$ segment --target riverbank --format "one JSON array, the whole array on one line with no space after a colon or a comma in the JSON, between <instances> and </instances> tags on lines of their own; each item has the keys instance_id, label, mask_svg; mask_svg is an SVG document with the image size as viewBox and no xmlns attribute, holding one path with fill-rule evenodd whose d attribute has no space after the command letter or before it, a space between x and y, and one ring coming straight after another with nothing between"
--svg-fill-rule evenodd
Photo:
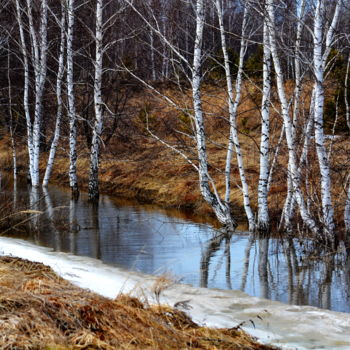
<instances>
[{"instance_id":1,"label":"riverbank","mask_svg":"<svg viewBox=\"0 0 350 350\"><path fill-rule=\"evenodd\" d=\"M120 294L116 299L111 300L75 286L55 274L52 269L42 264L11 257L0 257L1 322L0 327L1 336L0 343L1 348L32 349L170 349L222 349L271 350L276 348L259 344L252 338L238 328L224 329L213 329L197 325L182 311L159 305L150 305L135 298Z\"/></svg>"},{"instance_id":2,"label":"riverbank","mask_svg":"<svg viewBox=\"0 0 350 350\"><path fill-rule=\"evenodd\" d=\"M244 330L264 343L269 344L288 350L295 349L302 350L321 349L350 350L350 317L348 313L336 312L309 306L290 305L265 299L250 296L240 291L198 288L183 284L178 284L171 280L143 274L104 264L99 260L57 252L22 240L0 237L0 254L4 256L14 256L24 259L39 262L51 267L59 276L82 288L90 290L111 300L122 293L138 298L149 303L176 306L187 313L200 326L231 329L241 324ZM17 271L11 277L14 281L14 291L21 287L20 279L16 280ZM45 293L45 284L41 283L42 289ZM45 295L36 300L46 300ZM64 293L64 288L60 287L58 291Z\"/></svg>"},{"instance_id":3,"label":"riverbank","mask_svg":"<svg viewBox=\"0 0 350 350\"><path fill-rule=\"evenodd\" d=\"M116 121L106 120L106 136L102 141L99 178L99 185L101 193L158 205L164 208L178 208L187 209L203 218L203 221L215 223L213 211L203 199L199 189L199 182L197 170L177 153L152 137L146 129L147 124L154 134L169 145L177 145L192 161L196 162L196 148L191 133L191 121L185 110L181 112L171 107L145 89L140 89L132 95L126 104L122 116ZM250 194L250 203L254 213L257 212L260 154L259 146L261 137L260 112L250 94L259 94L253 86L246 84L243 93L244 102L239 108L239 114L237 118L242 152L244 159L245 175ZM220 87L206 85L203 104L207 114L211 116L206 122L206 129L208 134L207 147L210 174L216 185L216 189L222 197L225 192L225 169L228 126L224 118L225 112L222 108L222 101L227 97ZM272 228L276 228L286 196L287 188L287 147L285 142L279 143L281 125L279 113L271 110L271 164L273 159L275 163L269 195L269 211ZM348 136L339 136L326 139L327 150L332 151L331 171L336 222L343 222L343 209L346 196L346 184L349 148ZM91 134L90 126L86 127L85 122L80 122L77 146L77 172L79 188L83 190L88 189ZM51 177L50 183L69 186L69 141L67 129L63 129ZM318 184L319 170L315 149L311 146L308 155L310 159L306 170L301 174L308 177L309 188L303 188L313 209L319 211L320 193ZM231 208L238 222L246 222L239 169L236 159L232 158L232 175ZM0 145L0 168L11 173L13 167L11 144L7 130L3 129ZM16 140L17 162L19 173L24 177L28 169L28 155L25 137L18 136ZM47 133L42 141L40 164L40 178L42 179L45 171L53 128L53 120L48 120ZM191 102L189 93L179 93L177 89L164 87L162 93L170 96L181 105L190 106ZM278 156L274 158L275 147L279 148Z\"/></svg>"}]
</instances>

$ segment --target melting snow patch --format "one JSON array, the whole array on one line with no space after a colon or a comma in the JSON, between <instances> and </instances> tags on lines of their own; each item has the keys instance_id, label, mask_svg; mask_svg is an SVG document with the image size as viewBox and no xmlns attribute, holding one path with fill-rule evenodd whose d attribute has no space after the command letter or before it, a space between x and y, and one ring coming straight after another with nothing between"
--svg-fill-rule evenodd
<instances>
[{"instance_id":1,"label":"melting snow patch","mask_svg":"<svg viewBox=\"0 0 350 350\"><path fill-rule=\"evenodd\" d=\"M307 306L292 306L281 303L249 296L239 291L230 291L195 288L188 285L174 284L161 293L160 302L173 306L182 301L186 301L187 308L186 312L192 317L195 322L215 327L235 327L243 322L242 328L263 342L270 343L285 349L312 350L310 349L350 350L350 314L340 313ZM54 252L49 249L37 246L22 240L0 237L0 251L2 255L10 255L46 264L62 277L81 287L85 288L110 298L114 298L121 293L130 293L147 297L151 302L156 300L151 288L157 277L137 273L106 265L95 259Z\"/></svg>"}]
</instances>

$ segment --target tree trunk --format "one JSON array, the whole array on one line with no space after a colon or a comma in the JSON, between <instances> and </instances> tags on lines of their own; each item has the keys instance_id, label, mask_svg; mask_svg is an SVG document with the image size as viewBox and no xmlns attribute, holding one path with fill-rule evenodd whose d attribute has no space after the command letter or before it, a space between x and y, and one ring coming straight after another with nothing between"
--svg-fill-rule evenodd
<instances>
[{"instance_id":1,"label":"tree trunk","mask_svg":"<svg viewBox=\"0 0 350 350\"><path fill-rule=\"evenodd\" d=\"M21 50L23 58L23 66L24 70L23 103L25 115L27 132L27 143L29 163L29 176L30 182L33 175L33 140L32 123L30 114L29 103L29 84L30 86L29 77L29 68L27 48L26 41L24 33L24 27L22 17L22 10L19 3L19 0L16 0L16 13L18 25L19 25L20 41Z\"/></svg>"},{"instance_id":2,"label":"tree trunk","mask_svg":"<svg viewBox=\"0 0 350 350\"><path fill-rule=\"evenodd\" d=\"M42 116L43 96L46 79L47 67L47 53L48 49L47 38L47 26L48 20L47 15L48 9L46 0L41 0L40 13L40 21L39 36L37 36L35 29L32 11L32 5L31 0L27 0L27 10L28 14L29 30L32 46L34 58L33 59L35 82L35 99L34 118L32 135L33 135L33 161L31 178L32 186L37 187L40 185L40 171L39 167L40 149Z\"/></svg>"},{"instance_id":3,"label":"tree trunk","mask_svg":"<svg viewBox=\"0 0 350 350\"><path fill-rule=\"evenodd\" d=\"M242 188L244 207L247 217L250 231L255 231L255 220L253 212L250 205L249 190L248 184L246 179L244 163L240 143L238 136L236 119L237 115L237 109L240 102L243 77L243 63L247 45L246 41L247 9L245 6L244 11L241 35L241 43L238 69L235 87L236 96L234 97L229 57L227 50L226 40L221 0L216 0L216 7L218 15L221 39L221 45L224 57L224 65L226 78L229 110L230 130L229 140L226 159L225 176L226 189L225 198L225 203L230 203L231 187L231 163L234 150L235 149Z\"/></svg>"},{"instance_id":4,"label":"tree trunk","mask_svg":"<svg viewBox=\"0 0 350 350\"><path fill-rule=\"evenodd\" d=\"M281 103L281 112L283 120L288 149L289 163L289 168L293 185L292 189L296 197L302 219L306 225L315 235L319 235L319 229L314 219L308 213L302 193L299 184L300 173L299 173L296 160L295 147L293 140L292 122L289 115L289 106L286 95L281 65L277 49L276 39L275 16L274 0L267 0L268 24L270 47L274 65L276 75L278 96Z\"/></svg>"},{"instance_id":5,"label":"tree trunk","mask_svg":"<svg viewBox=\"0 0 350 350\"><path fill-rule=\"evenodd\" d=\"M96 5L96 30L95 34L96 52L94 65L95 69L94 90L95 123L94 124L91 148L90 163L89 188L89 201L97 201L99 197L99 187L98 180L99 166L100 144L101 135L103 123L103 108L102 93L101 89L102 85L103 61L103 0L97 0Z\"/></svg>"},{"instance_id":6,"label":"tree trunk","mask_svg":"<svg viewBox=\"0 0 350 350\"><path fill-rule=\"evenodd\" d=\"M315 93L314 121L315 131L315 137L316 149L319 163L321 179L322 218L324 229L325 238L331 242L334 240L334 231L335 227L333 218L334 212L331 195L331 182L329 165L324 140L323 116L324 108L324 88L323 84L324 80L324 69L322 49L323 40L322 36L323 28L322 17L324 14L324 0L318 0L316 6L316 10L314 22L314 51L313 56L315 83L314 87Z\"/></svg>"},{"instance_id":7,"label":"tree trunk","mask_svg":"<svg viewBox=\"0 0 350 350\"><path fill-rule=\"evenodd\" d=\"M261 114L262 122L260 148L260 166L258 192L258 230L262 232L268 232L270 227L268 205L268 190L269 168L269 146L270 126L270 122L269 118L270 114L271 78L271 54L269 42L268 24L265 19L264 24L264 40L263 67L263 86L262 105Z\"/></svg>"},{"instance_id":8,"label":"tree trunk","mask_svg":"<svg viewBox=\"0 0 350 350\"><path fill-rule=\"evenodd\" d=\"M345 204L344 213L344 219L346 234L349 235L350 233L350 180L349 182L346 195L347 195ZM348 238L347 236L346 238Z\"/></svg>"},{"instance_id":9,"label":"tree trunk","mask_svg":"<svg viewBox=\"0 0 350 350\"><path fill-rule=\"evenodd\" d=\"M68 23L67 34L67 83L68 105L69 127L69 144L70 148L69 155L70 162L69 171L69 178L70 186L72 194L72 198L77 199L79 196L79 192L76 169L77 165L77 152L76 148L77 140L77 135L76 114L75 105L73 63L73 48L74 26L75 15L74 14L74 0L67 0Z\"/></svg>"},{"instance_id":10,"label":"tree trunk","mask_svg":"<svg viewBox=\"0 0 350 350\"><path fill-rule=\"evenodd\" d=\"M65 40L65 9L62 2L62 11L60 25L61 32L60 45L60 49L58 63L58 68L56 84L56 90L57 108L55 129L54 136L51 146L48 160L44 177L43 182L44 187L48 186L49 180L52 170L59 139L63 105L62 96L62 86L64 74L64 62Z\"/></svg>"},{"instance_id":11,"label":"tree trunk","mask_svg":"<svg viewBox=\"0 0 350 350\"><path fill-rule=\"evenodd\" d=\"M225 226L227 230L232 231L234 230L237 224L231 214L230 207L228 203L222 201L214 187L214 194L210 187L210 178L208 168L205 131L204 127L201 94L201 82L202 78L201 74L202 62L202 49L204 22L205 18L204 4L204 0L196 0L196 33L194 47L194 52L192 70L192 94L194 109L196 136L197 150L199 163L198 170L200 189L201 194L208 204L212 207L219 222Z\"/></svg>"}]
</instances>

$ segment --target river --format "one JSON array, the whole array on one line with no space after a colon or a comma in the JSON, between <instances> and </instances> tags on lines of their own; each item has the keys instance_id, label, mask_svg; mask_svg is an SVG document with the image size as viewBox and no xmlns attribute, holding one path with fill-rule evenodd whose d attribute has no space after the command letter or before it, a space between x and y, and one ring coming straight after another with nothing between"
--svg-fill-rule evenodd
<instances>
[{"instance_id":1,"label":"river","mask_svg":"<svg viewBox=\"0 0 350 350\"><path fill-rule=\"evenodd\" d=\"M349 258L345 252L318 259L312 242L261 238L253 239L245 232L238 232L229 240L218 237L218 231L210 224L200 223L200 219L180 211L161 209L120 200L102 195L98 205L91 205L83 193L77 202L71 201L69 191L53 186L46 190L33 191L22 186L15 191L2 190L2 196L10 201L15 210L30 208L38 212L24 215L31 229L5 232L9 238L1 238L0 248L3 254L12 254L50 264L63 276L82 286L87 287L109 297L115 296L121 285L115 281L111 284L115 277L129 291L133 289L125 281L146 285L148 280L154 281L152 276L161 275L170 278L172 287L163 293L165 302L173 303L180 300L190 300L191 315L199 322L219 326L232 327L245 320L250 332L267 341L300 349L350 349L350 314L350 277ZM102 276L109 276L110 280L97 281ZM333 312L314 308L310 306L337 311ZM315 326L323 336L315 334ZM311 305L307 306L288 306L293 305Z\"/></svg>"}]
</instances>

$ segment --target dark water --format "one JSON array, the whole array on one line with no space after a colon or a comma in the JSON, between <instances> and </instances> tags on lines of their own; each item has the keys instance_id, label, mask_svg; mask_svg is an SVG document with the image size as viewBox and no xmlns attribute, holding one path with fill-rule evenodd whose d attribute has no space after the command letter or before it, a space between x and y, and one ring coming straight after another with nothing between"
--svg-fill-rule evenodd
<instances>
[{"instance_id":1,"label":"dark water","mask_svg":"<svg viewBox=\"0 0 350 350\"><path fill-rule=\"evenodd\" d=\"M55 250L101 259L103 262L150 274L167 274L173 276L177 281L203 287L241 290L251 295L294 304L316 306L344 312L350 312L350 258L344 253L319 259L315 253L315 248L305 242L301 243L296 240L283 241L275 239L253 239L243 232L233 236L230 240L217 238L217 232L210 224L202 224L191 220L188 214L177 211L167 211L125 202L106 196L102 196L98 205L90 205L85 194L76 202L70 200L70 192L56 187L51 187L47 190L29 191L25 189L14 191L3 191L1 195L17 209L29 207L33 210L43 211L41 215L31 213L23 215L31 228L27 232L19 231L5 232L8 237L24 238L39 245L51 247Z\"/></svg>"}]
</instances>

